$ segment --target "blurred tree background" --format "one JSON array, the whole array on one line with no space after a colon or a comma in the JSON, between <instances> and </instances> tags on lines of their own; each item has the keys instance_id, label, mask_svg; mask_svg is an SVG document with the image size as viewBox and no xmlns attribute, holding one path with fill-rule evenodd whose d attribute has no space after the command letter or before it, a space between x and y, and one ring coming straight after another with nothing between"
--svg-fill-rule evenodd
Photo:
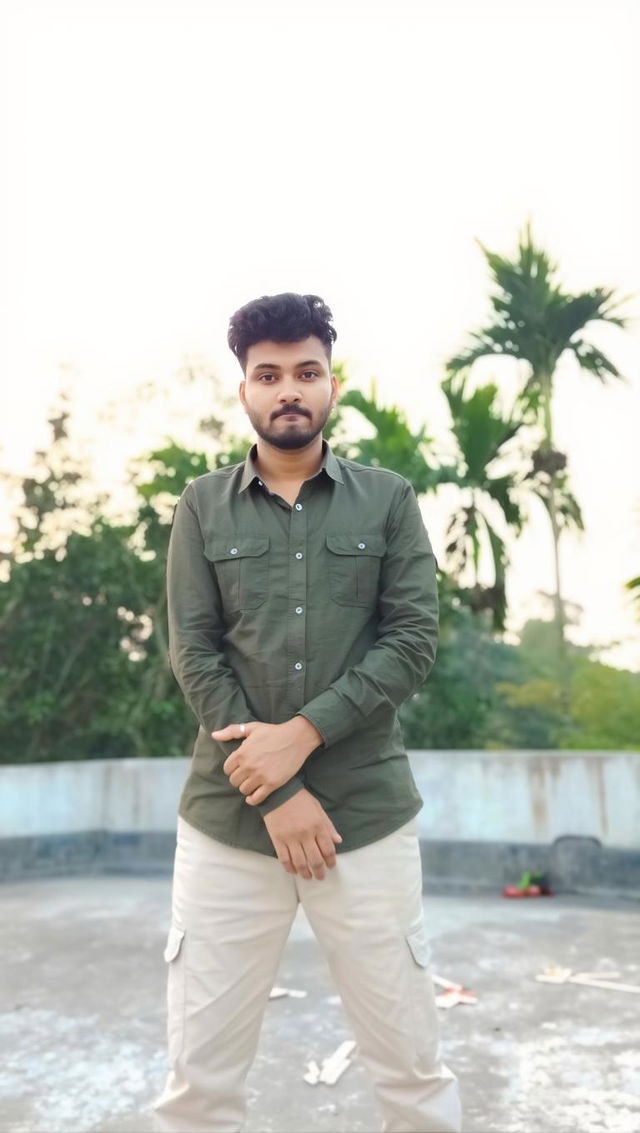
<instances>
[{"instance_id":1,"label":"blurred tree background","mask_svg":"<svg viewBox=\"0 0 640 1133\"><path fill-rule=\"evenodd\" d=\"M414 432L401 408L381 405L373 382L369 394L349 389L344 367L336 366L342 398L323 432L338 455L401 472L423 499L445 486L455 502L448 524L445 556L439 564L441 632L437 662L425 686L402 706L400 715L409 748L482 748L637 750L640 739L640 674L603 665L594 649L572 645L565 630L572 615L561 589L560 540L563 530L582 527L581 509L570 488L567 454L556 452L553 437L553 379L559 356L570 350L583 370L601 379L620 378L615 366L584 337L591 321L604 320L624 326L613 292L601 288L579 296L567 295L555 280L555 268L526 228L513 261L484 250L493 284L491 320L447 366L440 386L450 414L450 435L444 458L424 426ZM37 453L34 473L18 483L17 529L11 549L0 553L0 761L10 763L49 760L189 755L197 727L169 668L164 570L173 508L187 482L213 468L243 461L252 437L232 435L225 423L227 402L217 386L217 414L198 423L202 444L193 452L171 439L138 459L128 471L136 502L126 524L107 517L107 497L92 494L87 469L70 444L66 404L52 415L50 448ZM527 524L530 507L537 500L548 513L556 583L549 620L527 622L517 643L506 641L508 546ZM473 383L476 359L501 352L514 358L514 390L506 408L495 383ZM638 604L640 578L628 581L629 602Z\"/></svg>"}]
</instances>

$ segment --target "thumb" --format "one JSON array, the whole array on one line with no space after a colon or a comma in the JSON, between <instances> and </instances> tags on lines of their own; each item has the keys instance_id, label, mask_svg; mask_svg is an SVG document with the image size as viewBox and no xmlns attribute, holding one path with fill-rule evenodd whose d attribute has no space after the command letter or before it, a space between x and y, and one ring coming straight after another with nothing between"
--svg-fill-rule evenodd
<instances>
[{"instance_id":1,"label":"thumb","mask_svg":"<svg viewBox=\"0 0 640 1133\"><path fill-rule=\"evenodd\" d=\"M334 842L340 843L343 841L342 837L338 832L332 823L332 838Z\"/></svg>"}]
</instances>

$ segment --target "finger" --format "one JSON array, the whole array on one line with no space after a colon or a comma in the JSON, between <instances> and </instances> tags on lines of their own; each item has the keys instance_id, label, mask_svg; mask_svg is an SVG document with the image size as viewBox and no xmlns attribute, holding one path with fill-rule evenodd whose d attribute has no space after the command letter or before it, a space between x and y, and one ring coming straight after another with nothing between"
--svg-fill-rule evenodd
<instances>
[{"instance_id":1,"label":"finger","mask_svg":"<svg viewBox=\"0 0 640 1133\"><path fill-rule=\"evenodd\" d=\"M211 732L211 736L215 739L224 742L235 739L245 739L249 734L250 725L231 724L224 728L215 730Z\"/></svg>"},{"instance_id":2,"label":"finger","mask_svg":"<svg viewBox=\"0 0 640 1133\"><path fill-rule=\"evenodd\" d=\"M243 780L242 773L239 773L239 777L238 782L234 784L240 792L244 795L247 789L246 785L249 781L245 771Z\"/></svg>"},{"instance_id":3,"label":"finger","mask_svg":"<svg viewBox=\"0 0 640 1133\"><path fill-rule=\"evenodd\" d=\"M315 838L311 837L304 843L304 849L308 867L313 877L319 880L323 879L325 875L325 864L321 853Z\"/></svg>"},{"instance_id":4,"label":"finger","mask_svg":"<svg viewBox=\"0 0 640 1133\"><path fill-rule=\"evenodd\" d=\"M252 793L244 800L251 805L257 805L265 800L270 795L271 791L266 785L262 785L252 791Z\"/></svg>"},{"instance_id":5,"label":"finger","mask_svg":"<svg viewBox=\"0 0 640 1133\"><path fill-rule=\"evenodd\" d=\"M244 769L240 767L236 767L229 776L229 780L232 785L238 787L242 782L248 778L248 772Z\"/></svg>"},{"instance_id":6,"label":"finger","mask_svg":"<svg viewBox=\"0 0 640 1133\"><path fill-rule=\"evenodd\" d=\"M312 875L308 865L303 846L299 843L293 843L289 848L291 859L297 873L305 879L311 879Z\"/></svg>"},{"instance_id":7,"label":"finger","mask_svg":"<svg viewBox=\"0 0 640 1133\"><path fill-rule=\"evenodd\" d=\"M236 738L236 730L239 735L240 731L238 725L228 725L226 727L212 731L211 736L216 739L224 741L231 739Z\"/></svg>"},{"instance_id":8,"label":"finger","mask_svg":"<svg viewBox=\"0 0 640 1133\"><path fill-rule=\"evenodd\" d=\"M247 776L241 783L239 788L242 794L246 796L257 790L258 783L259 781L253 776Z\"/></svg>"},{"instance_id":9,"label":"finger","mask_svg":"<svg viewBox=\"0 0 640 1133\"><path fill-rule=\"evenodd\" d=\"M334 842L339 844L343 841L342 837L337 830L333 824L334 823L330 823L331 835Z\"/></svg>"},{"instance_id":10,"label":"finger","mask_svg":"<svg viewBox=\"0 0 640 1133\"><path fill-rule=\"evenodd\" d=\"M240 767L241 757L245 755L244 742L243 742L226 758L222 769L228 774L238 767Z\"/></svg>"},{"instance_id":11,"label":"finger","mask_svg":"<svg viewBox=\"0 0 640 1133\"><path fill-rule=\"evenodd\" d=\"M296 870L291 860L289 849L287 844L278 840L279 841L274 841L274 847L276 850L277 856L285 871L291 874L296 874Z\"/></svg>"},{"instance_id":12,"label":"finger","mask_svg":"<svg viewBox=\"0 0 640 1133\"><path fill-rule=\"evenodd\" d=\"M318 834L316 839L319 849L328 868L334 868L336 864L336 854L334 845L332 839L326 834Z\"/></svg>"}]
</instances>

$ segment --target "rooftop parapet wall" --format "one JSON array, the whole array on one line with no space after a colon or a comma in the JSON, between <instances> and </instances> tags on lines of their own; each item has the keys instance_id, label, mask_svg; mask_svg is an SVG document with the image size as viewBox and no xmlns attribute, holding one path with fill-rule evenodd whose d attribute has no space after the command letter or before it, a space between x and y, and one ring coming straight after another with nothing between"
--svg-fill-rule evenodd
<instances>
[{"instance_id":1,"label":"rooftop parapet wall","mask_svg":"<svg viewBox=\"0 0 640 1133\"><path fill-rule=\"evenodd\" d=\"M472 841L545 843L569 834L597 838L603 845L640 850L640 752L468 751L411 751L410 762L425 805L418 817L421 838ZM105 830L116 832L175 830L177 802L189 767L189 759L126 759L82 761L0 766L0 837L19 837Z\"/></svg>"},{"instance_id":2,"label":"rooftop parapet wall","mask_svg":"<svg viewBox=\"0 0 640 1133\"><path fill-rule=\"evenodd\" d=\"M411 751L410 762L424 802L418 821L426 887L494 888L516 880L525 869L546 871L556 889L572 892L640 892L640 752L464 751ZM91 872L168 871L171 867L175 841L177 803L191 762L187 759L126 759L0 766L0 879Z\"/></svg>"}]
</instances>

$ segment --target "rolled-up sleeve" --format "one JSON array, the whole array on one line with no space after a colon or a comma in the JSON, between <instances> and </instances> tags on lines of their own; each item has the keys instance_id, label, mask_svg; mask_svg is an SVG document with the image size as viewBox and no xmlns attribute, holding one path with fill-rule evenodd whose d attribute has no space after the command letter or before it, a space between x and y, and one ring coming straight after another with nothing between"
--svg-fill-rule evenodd
<instances>
[{"instance_id":1,"label":"rolled-up sleeve","mask_svg":"<svg viewBox=\"0 0 640 1133\"><path fill-rule=\"evenodd\" d=\"M397 505L391 512L386 532L387 549L381 567L378 640L366 653L360 662L350 667L321 693L305 704L298 713L313 723L323 737L325 748L349 735L383 705L396 708L424 683L435 661L438 636L438 596L435 558L413 488L408 481L403 481L402 493Z\"/></svg>"}]
</instances>

